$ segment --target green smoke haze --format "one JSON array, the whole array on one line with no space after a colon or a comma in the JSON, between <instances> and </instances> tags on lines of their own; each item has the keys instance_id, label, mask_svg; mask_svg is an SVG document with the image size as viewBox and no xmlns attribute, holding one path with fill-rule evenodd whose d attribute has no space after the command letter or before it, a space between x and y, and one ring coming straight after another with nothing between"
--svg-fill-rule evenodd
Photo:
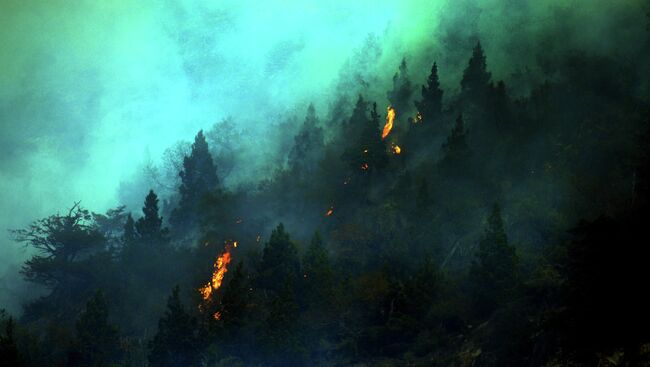
<instances>
[{"instance_id":1,"label":"green smoke haze","mask_svg":"<svg viewBox=\"0 0 650 367\"><path fill-rule=\"evenodd\" d=\"M514 94L526 95L528 86L552 75L543 61L573 48L629 60L630 67L643 67L639 44L646 33L646 6L643 0L566 0L332 1L234 1L46 1L3 0L0 5L0 303L19 314L21 300L34 293L23 284L17 271L28 254L13 243L5 229L17 228L78 202L97 213L121 203L137 208L148 189L142 170L150 161L159 164L166 149L181 141L189 141L199 129L209 129L214 123L230 116L236 127L250 131L250 138L242 142L248 164L239 164L224 182L231 186L261 179L275 168L286 146L271 133L276 128L291 129L292 124L278 125L294 115L302 116L308 103L314 103L318 114L325 114L339 92L353 95L361 90L380 104L387 104L385 92L403 56L408 59L414 83L423 83L432 61L437 60L446 97L458 90L458 80L475 41L481 39L494 80L518 81ZM637 93L647 91L647 78L640 80ZM295 131L280 131L291 139Z\"/></svg>"}]
</instances>

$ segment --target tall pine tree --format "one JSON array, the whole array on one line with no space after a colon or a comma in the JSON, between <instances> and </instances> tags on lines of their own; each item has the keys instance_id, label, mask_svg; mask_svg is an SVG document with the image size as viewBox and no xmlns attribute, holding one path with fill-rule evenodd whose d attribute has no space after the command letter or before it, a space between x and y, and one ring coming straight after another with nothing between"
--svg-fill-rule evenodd
<instances>
[{"instance_id":1,"label":"tall pine tree","mask_svg":"<svg viewBox=\"0 0 650 367\"><path fill-rule=\"evenodd\" d=\"M118 361L120 357L120 345L118 328L108 322L108 306L106 298L102 292L98 291L86 304L86 309L83 311L76 324L76 340L75 351L78 356L78 365L83 366L105 366Z\"/></svg>"},{"instance_id":2,"label":"tall pine tree","mask_svg":"<svg viewBox=\"0 0 650 367\"><path fill-rule=\"evenodd\" d=\"M192 145L190 155L185 157L183 161L183 169L179 174L181 180L181 184L179 188L180 200L177 208L172 212L171 221L175 229L181 232L189 233L198 223L197 212L200 202L206 194L217 188L219 182L215 165L202 130L198 132Z\"/></svg>"},{"instance_id":3,"label":"tall pine tree","mask_svg":"<svg viewBox=\"0 0 650 367\"><path fill-rule=\"evenodd\" d=\"M488 218L486 229L480 239L477 252L470 269L470 275L474 298L475 310L479 317L487 317L499 306L505 303L514 293L518 284L518 259L515 248L508 244L508 239L504 227L499 205L495 203Z\"/></svg>"},{"instance_id":4,"label":"tall pine tree","mask_svg":"<svg viewBox=\"0 0 650 367\"><path fill-rule=\"evenodd\" d=\"M158 330L150 344L149 365L153 367L191 367L200 365L201 357L201 349L197 331L197 324L195 319L188 314L181 302L179 292L179 287L175 287L171 295L168 300L166 312L159 321Z\"/></svg>"},{"instance_id":5,"label":"tall pine tree","mask_svg":"<svg viewBox=\"0 0 650 367\"><path fill-rule=\"evenodd\" d=\"M314 106L310 104L303 124L299 132L294 138L294 144L288 156L289 166L295 174L303 177L312 172L317 165L318 159L323 152L324 139L323 130L319 125Z\"/></svg>"},{"instance_id":6,"label":"tall pine tree","mask_svg":"<svg viewBox=\"0 0 650 367\"><path fill-rule=\"evenodd\" d=\"M158 201L157 195L153 191L151 189L145 199L144 205L142 209L143 215L134 225L140 240L145 243L150 244L160 243L166 239L168 233L167 229L162 227L163 218L159 216Z\"/></svg>"},{"instance_id":7,"label":"tall pine tree","mask_svg":"<svg viewBox=\"0 0 650 367\"><path fill-rule=\"evenodd\" d=\"M397 114L405 114L409 108L409 101L413 92L412 84L409 78L407 65L405 57L403 58L400 64L398 72L395 73L393 77L393 89L387 93L387 97L392 107L396 109Z\"/></svg>"},{"instance_id":8,"label":"tall pine tree","mask_svg":"<svg viewBox=\"0 0 650 367\"><path fill-rule=\"evenodd\" d=\"M434 122L440 115L442 111L442 102L443 92L440 87L437 63L434 62L429 76L427 80L427 85L423 85L421 89L421 100L413 102L417 108L423 122L429 124Z\"/></svg>"},{"instance_id":9,"label":"tall pine tree","mask_svg":"<svg viewBox=\"0 0 650 367\"><path fill-rule=\"evenodd\" d=\"M491 86L490 82L491 78L491 73L487 71L487 66L486 57L480 42L477 42L467 66L464 71L461 81L461 96L464 102L468 102L483 106L487 101L488 93Z\"/></svg>"}]
</instances>

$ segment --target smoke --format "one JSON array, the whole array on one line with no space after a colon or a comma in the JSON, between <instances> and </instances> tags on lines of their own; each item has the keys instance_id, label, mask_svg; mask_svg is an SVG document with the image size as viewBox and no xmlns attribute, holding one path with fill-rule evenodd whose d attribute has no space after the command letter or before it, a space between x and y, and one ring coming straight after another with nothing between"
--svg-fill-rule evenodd
<instances>
[{"instance_id":1,"label":"smoke","mask_svg":"<svg viewBox=\"0 0 650 367\"><path fill-rule=\"evenodd\" d=\"M638 62L646 23L642 0L608 1L445 0L308 2L300 1L241 1L237 2L143 1L79 2L4 0L0 7L0 156L0 304L17 313L23 287L16 269L28 254L15 245L3 229L23 227L32 220L60 211L77 201L96 212L145 196L147 181L142 179L142 168L148 160L160 162L166 149L181 140L190 141L196 132L230 116L237 128L249 132L242 148L248 164L240 165L230 184L259 176L259 172L270 172L278 153L286 150L294 131L278 132L289 139L269 139L271 127L297 115L300 122L308 104L313 102L322 117L339 94L353 96L361 90L381 105L387 103L385 93L402 57L407 56L412 80L420 85L436 59L447 96L456 92L459 76L477 38L484 44L494 79L518 80L515 92L526 93L526 85L549 76L542 60L575 48ZM127 202L135 210L140 202Z\"/></svg>"}]
</instances>

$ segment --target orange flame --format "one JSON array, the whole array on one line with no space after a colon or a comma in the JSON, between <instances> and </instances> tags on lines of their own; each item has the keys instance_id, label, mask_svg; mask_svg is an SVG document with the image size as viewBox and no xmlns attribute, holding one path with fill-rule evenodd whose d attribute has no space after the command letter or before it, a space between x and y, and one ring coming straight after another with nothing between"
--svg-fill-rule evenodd
<instances>
[{"instance_id":1,"label":"orange flame","mask_svg":"<svg viewBox=\"0 0 650 367\"><path fill-rule=\"evenodd\" d=\"M392 106L388 106L387 109L386 123L383 129L382 135L382 139L384 139L388 136L391 131L393 127L393 123L395 118L395 114L396 114L395 110Z\"/></svg>"},{"instance_id":2,"label":"orange flame","mask_svg":"<svg viewBox=\"0 0 650 367\"><path fill-rule=\"evenodd\" d=\"M209 300L212 294L212 292L220 288L227 269L228 264L231 262L231 251L232 247L237 247L237 243L236 241L232 244L227 244L222 255L218 257L213 266L214 268L211 280L204 286L198 289L205 301Z\"/></svg>"},{"instance_id":3,"label":"orange flame","mask_svg":"<svg viewBox=\"0 0 650 367\"><path fill-rule=\"evenodd\" d=\"M332 205L327 211L325 215L326 216L331 216L333 213L334 208Z\"/></svg>"},{"instance_id":4,"label":"orange flame","mask_svg":"<svg viewBox=\"0 0 650 367\"><path fill-rule=\"evenodd\" d=\"M222 315L221 311L216 311L218 312L215 312L213 316L216 321L220 320Z\"/></svg>"},{"instance_id":5,"label":"orange flame","mask_svg":"<svg viewBox=\"0 0 650 367\"><path fill-rule=\"evenodd\" d=\"M363 163L361 166L361 169L364 170L368 170L369 167L367 163Z\"/></svg>"},{"instance_id":6,"label":"orange flame","mask_svg":"<svg viewBox=\"0 0 650 367\"><path fill-rule=\"evenodd\" d=\"M399 155L401 153L401 149L398 145L394 144L392 146L392 150L394 154Z\"/></svg>"}]
</instances>

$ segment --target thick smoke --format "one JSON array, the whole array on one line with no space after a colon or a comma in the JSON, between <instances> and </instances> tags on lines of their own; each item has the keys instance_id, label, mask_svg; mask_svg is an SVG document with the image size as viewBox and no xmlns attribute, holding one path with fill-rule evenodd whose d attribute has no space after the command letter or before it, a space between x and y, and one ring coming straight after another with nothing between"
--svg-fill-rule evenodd
<instances>
[{"instance_id":1,"label":"thick smoke","mask_svg":"<svg viewBox=\"0 0 650 367\"><path fill-rule=\"evenodd\" d=\"M17 271L26 254L14 244L4 229L23 227L32 220L64 209L79 199L84 206L99 213L122 202L136 209L152 182L143 172L148 165L162 166L167 149L228 117L243 135L236 164L225 183L234 186L261 179L283 161L297 124L309 103L314 103L318 114L325 118L341 94L352 98L360 91L381 105L387 104L385 93L402 57L408 58L412 81L422 84L433 60L437 60L446 97L457 92L459 76L477 39L483 43L494 80L516 81L515 94L525 95L530 85L555 75L547 60L577 49L621 59L641 72L638 95L647 91L647 56L642 57L647 11L642 0L608 1L522 1L508 0L327 2L317 5L299 1L243 1L231 6L218 2L105 2L87 1L71 3L9 0L0 3L0 150L0 303L17 314L21 298L27 294Z\"/></svg>"}]
</instances>

